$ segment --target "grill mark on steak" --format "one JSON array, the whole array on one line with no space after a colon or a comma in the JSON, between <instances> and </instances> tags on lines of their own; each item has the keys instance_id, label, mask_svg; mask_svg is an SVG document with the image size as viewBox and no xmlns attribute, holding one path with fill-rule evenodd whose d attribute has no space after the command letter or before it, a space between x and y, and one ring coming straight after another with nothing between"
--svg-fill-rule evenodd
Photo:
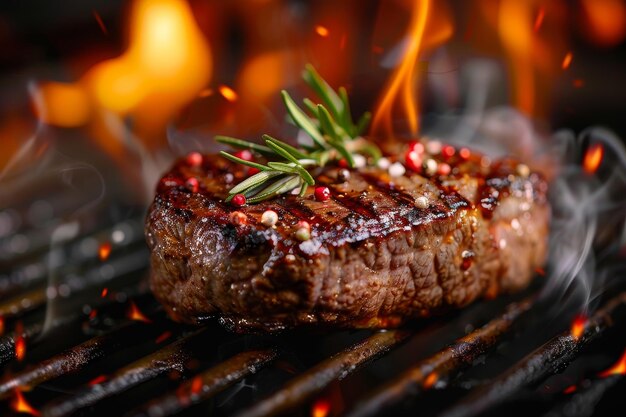
<instances>
[{"instance_id":1,"label":"grill mark on steak","mask_svg":"<svg viewBox=\"0 0 626 417\"><path fill-rule=\"evenodd\" d=\"M174 319L194 323L212 314L219 314L223 322L241 330L258 329L273 330L305 324L321 324L346 327L380 327L462 306L482 295L519 289L528 283L536 266L540 266L545 256L549 208L545 200L546 185L539 175L518 176L515 162L494 163L489 167L480 166L480 155L470 160L446 160L453 168L451 175L428 177L409 172L403 176L390 178L387 172L371 167L352 171L349 180L336 183L337 167L319 169L314 176L317 184L328 186L334 198L324 202L316 201L310 188L305 197L285 195L258 204L236 207L222 202L230 188L245 177L245 170L217 156L206 155L202 165L193 167L180 160L158 185L156 197L147 217L146 232L153 267L151 283L155 295ZM311 223L311 239L301 242L294 238L295 226L300 219ZM264 210L275 210L279 216L279 223L269 229L259 222ZM201 184L197 193L188 191L184 184L191 175ZM234 211L244 213L248 221L234 224ZM417 207L415 201L420 196L427 196L428 207ZM486 197L491 197L489 208L482 205ZM472 254L469 262L464 252Z\"/></svg>"}]
</instances>

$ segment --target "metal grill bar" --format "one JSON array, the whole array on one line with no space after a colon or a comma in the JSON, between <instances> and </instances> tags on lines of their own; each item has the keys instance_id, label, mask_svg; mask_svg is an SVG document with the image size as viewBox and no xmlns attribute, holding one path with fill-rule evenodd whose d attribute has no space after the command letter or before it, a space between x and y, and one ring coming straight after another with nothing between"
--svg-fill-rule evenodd
<instances>
[{"instance_id":1,"label":"metal grill bar","mask_svg":"<svg viewBox=\"0 0 626 417\"><path fill-rule=\"evenodd\" d=\"M293 409L318 393L334 380L341 379L354 371L364 364L380 356L407 339L413 333L405 330L392 330L388 331L378 332L361 342L325 361L287 383L285 387L266 399L239 413L236 417L258 417L279 415Z\"/></svg>"},{"instance_id":2,"label":"metal grill bar","mask_svg":"<svg viewBox=\"0 0 626 417\"><path fill-rule=\"evenodd\" d=\"M185 363L195 355L192 347L207 330L201 329L119 370L107 381L89 387L71 397L48 405L41 410L42 417L58 417L70 415L86 407L90 406L111 396L119 394L127 390L173 370L182 373L186 372Z\"/></svg>"},{"instance_id":3,"label":"metal grill bar","mask_svg":"<svg viewBox=\"0 0 626 417\"><path fill-rule=\"evenodd\" d=\"M14 389L22 387L32 388L44 382L49 381L60 376L79 371L94 361L102 358L118 349L138 343L163 331L159 326L148 326L144 323L136 322L129 322L106 334L91 339L19 373L0 381L0 400L8 397Z\"/></svg>"},{"instance_id":4,"label":"metal grill bar","mask_svg":"<svg viewBox=\"0 0 626 417\"><path fill-rule=\"evenodd\" d=\"M346 414L350 417L359 417L375 415L386 407L393 405L408 397L413 396L430 387L437 380L442 379L457 372L462 368L470 365L478 357L497 344L501 339L503 335L507 334L515 322L532 307L535 298L531 297L520 302L509 305L503 314L489 322L479 329L457 340L456 342L427 359L423 360L394 380L384 385L370 394L366 395L366 399L358 403L353 410Z\"/></svg>"},{"instance_id":5,"label":"metal grill bar","mask_svg":"<svg viewBox=\"0 0 626 417\"><path fill-rule=\"evenodd\" d=\"M133 417L161 417L178 413L194 405L202 402L212 397L245 377L254 373L271 362L278 356L276 350L271 349L242 352L230 358L180 385L177 390L149 403L129 414Z\"/></svg>"},{"instance_id":6,"label":"metal grill bar","mask_svg":"<svg viewBox=\"0 0 626 417\"><path fill-rule=\"evenodd\" d=\"M542 381L548 376L556 373L568 366L581 349L596 339L622 318L626 312L626 292L623 292L609 301L588 320L581 336L576 339L569 330L555 337L533 352L510 369L484 386L476 389L465 398L442 414L445 417L470 417L478 415L498 405L522 388Z\"/></svg>"}]
</instances>

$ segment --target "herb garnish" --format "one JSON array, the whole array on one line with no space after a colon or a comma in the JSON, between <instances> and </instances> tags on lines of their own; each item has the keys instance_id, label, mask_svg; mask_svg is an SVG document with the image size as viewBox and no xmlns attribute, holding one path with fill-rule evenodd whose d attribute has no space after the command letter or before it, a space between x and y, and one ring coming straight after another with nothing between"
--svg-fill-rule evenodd
<instances>
[{"instance_id":1,"label":"herb garnish","mask_svg":"<svg viewBox=\"0 0 626 417\"><path fill-rule=\"evenodd\" d=\"M300 108L285 90L281 92L285 107L292 121L312 139L312 144L300 144L295 147L268 135L263 135L264 145L224 136L216 136L214 140L237 149L244 149L263 156L270 161L265 165L251 161L245 160L226 152L220 152L222 156L234 162L260 170L258 172L230 189L226 201L230 201L236 194L244 194L246 203L256 203L293 190L299 190L299 195L303 197L308 187L316 184L310 170L317 167L322 167L331 162L343 159L351 167L355 166L354 153L366 154L376 160L382 156L377 146L359 136L366 128L372 116L368 111L360 117L356 124L352 120L347 92L344 87L340 87L337 92L321 77L311 65L307 65L303 74L303 79L319 97L323 104L316 104L306 97L303 102L309 114Z\"/></svg>"}]
</instances>

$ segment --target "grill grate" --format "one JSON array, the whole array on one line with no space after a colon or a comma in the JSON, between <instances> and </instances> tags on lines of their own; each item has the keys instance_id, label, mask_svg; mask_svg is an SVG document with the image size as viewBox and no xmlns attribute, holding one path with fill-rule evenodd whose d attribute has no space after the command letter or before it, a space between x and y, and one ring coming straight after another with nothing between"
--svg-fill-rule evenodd
<instances>
[{"instance_id":1,"label":"grill grate","mask_svg":"<svg viewBox=\"0 0 626 417\"><path fill-rule=\"evenodd\" d=\"M580 404L598 405L604 397L614 397L624 383L622 376L590 379L573 394L558 391L547 395L535 387L585 355L585 349L625 326L622 319L626 309L626 291L609 300L590 317L579 337L573 337L566 321L556 321L534 337L532 329L550 308L536 298L537 289L529 290L525 298L507 297L477 304L455 315L428 320L416 327L400 330L335 332L324 335L300 331L276 336L249 336L229 334L213 322L200 329L173 324L147 292L144 280L147 272L147 253L142 242L141 217L123 223L132 237L104 262L83 256L48 269L39 275L72 273L85 279L60 280L54 289L57 294L65 291L68 299L88 299L93 302L76 313L57 316L44 326L46 296L51 294L43 279L16 280L10 272L4 276L11 281L3 286L11 297L0 304L4 329L22 328L0 337L0 364L3 368L0 395L7 412L15 412L18 399L29 402L37 415L50 416L122 414L154 417L178 414L193 415L211 410L214 414L247 417L293 414L321 416L346 415L351 417L394 414L409 410L405 403L415 398L435 398L427 413L448 416L474 416L519 402L519 394L531 395L549 415L585 415ZM502 365L494 375L476 382L462 371L496 361L500 347L521 342L523 346L517 363ZM110 235L112 228L77 236L62 245L61 250L74 252L90 241ZM33 253L2 261L15 272L41 253ZM15 359L16 343L19 338L27 347L25 364ZM457 402L442 401L438 392L447 392ZM109 297L89 297L106 287ZM135 318L128 310L136 307L143 313ZM542 339L547 330L552 337ZM467 328L482 323L482 328Z\"/></svg>"}]
</instances>

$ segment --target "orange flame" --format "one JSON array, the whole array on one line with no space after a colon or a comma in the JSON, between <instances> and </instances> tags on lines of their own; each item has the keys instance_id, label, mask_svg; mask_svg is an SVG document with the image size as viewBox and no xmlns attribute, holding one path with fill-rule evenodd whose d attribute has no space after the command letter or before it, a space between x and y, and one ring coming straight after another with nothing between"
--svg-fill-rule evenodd
<instances>
[{"instance_id":1,"label":"orange flame","mask_svg":"<svg viewBox=\"0 0 626 417\"><path fill-rule=\"evenodd\" d=\"M436 372L433 372L428 375L424 381L423 385L424 389L429 389L433 387L436 383L438 380L438 376Z\"/></svg>"},{"instance_id":2,"label":"orange flame","mask_svg":"<svg viewBox=\"0 0 626 417\"><path fill-rule=\"evenodd\" d=\"M130 305L127 316L132 320L138 321L142 321L148 323L152 322L151 321L148 317L144 315L134 302L131 299L130 304Z\"/></svg>"},{"instance_id":3,"label":"orange flame","mask_svg":"<svg viewBox=\"0 0 626 417\"><path fill-rule=\"evenodd\" d=\"M581 8L584 15L584 25L588 30L582 31L582 34L590 38L591 41L601 46L614 46L623 41L626 37L626 4L621 0L581 0Z\"/></svg>"},{"instance_id":4,"label":"orange flame","mask_svg":"<svg viewBox=\"0 0 626 417\"><path fill-rule=\"evenodd\" d=\"M599 376L605 378L614 375L626 375L626 350L620 358L617 363L616 363L610 368L600 373Z\"/></svg>"},{"instance_id":5,"label":"orange flame","mask_svg":"<svg viewBox=\"0 0 626 417\"><path fill-rule=\"evenodd\" d=\"M115 145L117 134L106 128L106 116L112 113L121 116L132 116L139 132L161 132L166 123L186 104L195 98L209 80L212 65L209 47L195 21L189 5L183 0L135 0L133 4L128 48L121 56L100 63L91 68L76 84L47 83L40 87L40 100L35 104L40 118L50 124L66 127L79 126L92 122L102 146L109 151L119 150L119 144Z\"/></svg>"},{"instance_id":6,"label":"orange flame","mask_svg":"<svg viewBox=\"0 0 626 417\"><path fill-rule=\"evenodd\" d=\"M571 64L573 57L572 53L570 52L568 52L564 57L563 61L562 62L562 69L565 70L569 68Z\"/></svg>"},{"instance_id":7,"label":"orange flame","mask_svg":"<svg viewBox=\"0 0 626 417\"><path fill-rule=\"evenodd\" d=\"M584 157L583 162L583 168L586 173L590 174L594 174L599 167L602 161L604 153L604 149L602 145L598 143L591 145L587 150Z\"/></svg>"},{"instance_id":8,"label":"orange flame","mask_svg":"<svg viewBox=\"0 0 626 417\"><path fill-rule=\"evenodd\" d=\"M318 399L313 405L311 411L311 417L325 417L329 414L331 407L331 405L329 401L325 399Z\"/></svg>"},{"instance_id":9,"label":"orange flame","mask_svg":"<svg viewBox=\"0 0 626 417\"><path fill-rule=\"evenodd\" d=\"M100 260L101 261L105 261L110 255L112 248L111 244L109 242L105 242L101 244L100 245L98 251L98 256Z\"/></svg>"},{"instance_id":10,"label":"orange flame","mask_svg":"<svg viewBox=\"0 0 626 417\"><path fill-rule=\"evenodd\" d=\"M580 314L575 317L572 323L570 332L572 337L577 340L583 335L585 328L587 324L587 318L584 314Z\"/></svg>"},{"instance_id":11,"label":"orange flame","mask_svg":"<svg viewBox=\"0 0 626 417\"><path fill-rule=\"evenodd\" d=\"M436 21L429 16L433 13L433 0L416 0L412 9L411 18L407 35L408 43L400 64L394 71L375 112L372 123L372 133L381 133L393 138L392 112L393 106L397 100L401 100L408 125L411 134L416 135L419 130L419 110L417 99L419 93L416 89L416 85L419 85L419 75L417 60L425 49L434 47L442 43L452 35L453 30L452 25L447 16L437 21L434 28L428 25L429 21Z\"/></svg>"},{"instance_id":12,"label":"orange flame","mask_svg":"<svg viewBox=\"0 0 626 417\"><path fill-rule=\"evenodd\" d=\"M15 411L19 413L26 413L35 416L39 416L40 412L31 406L26 400L22 394L21 391L16 389L15 392L15 397L11 404L11 408Z\"/></svg>"}]
</instances>

